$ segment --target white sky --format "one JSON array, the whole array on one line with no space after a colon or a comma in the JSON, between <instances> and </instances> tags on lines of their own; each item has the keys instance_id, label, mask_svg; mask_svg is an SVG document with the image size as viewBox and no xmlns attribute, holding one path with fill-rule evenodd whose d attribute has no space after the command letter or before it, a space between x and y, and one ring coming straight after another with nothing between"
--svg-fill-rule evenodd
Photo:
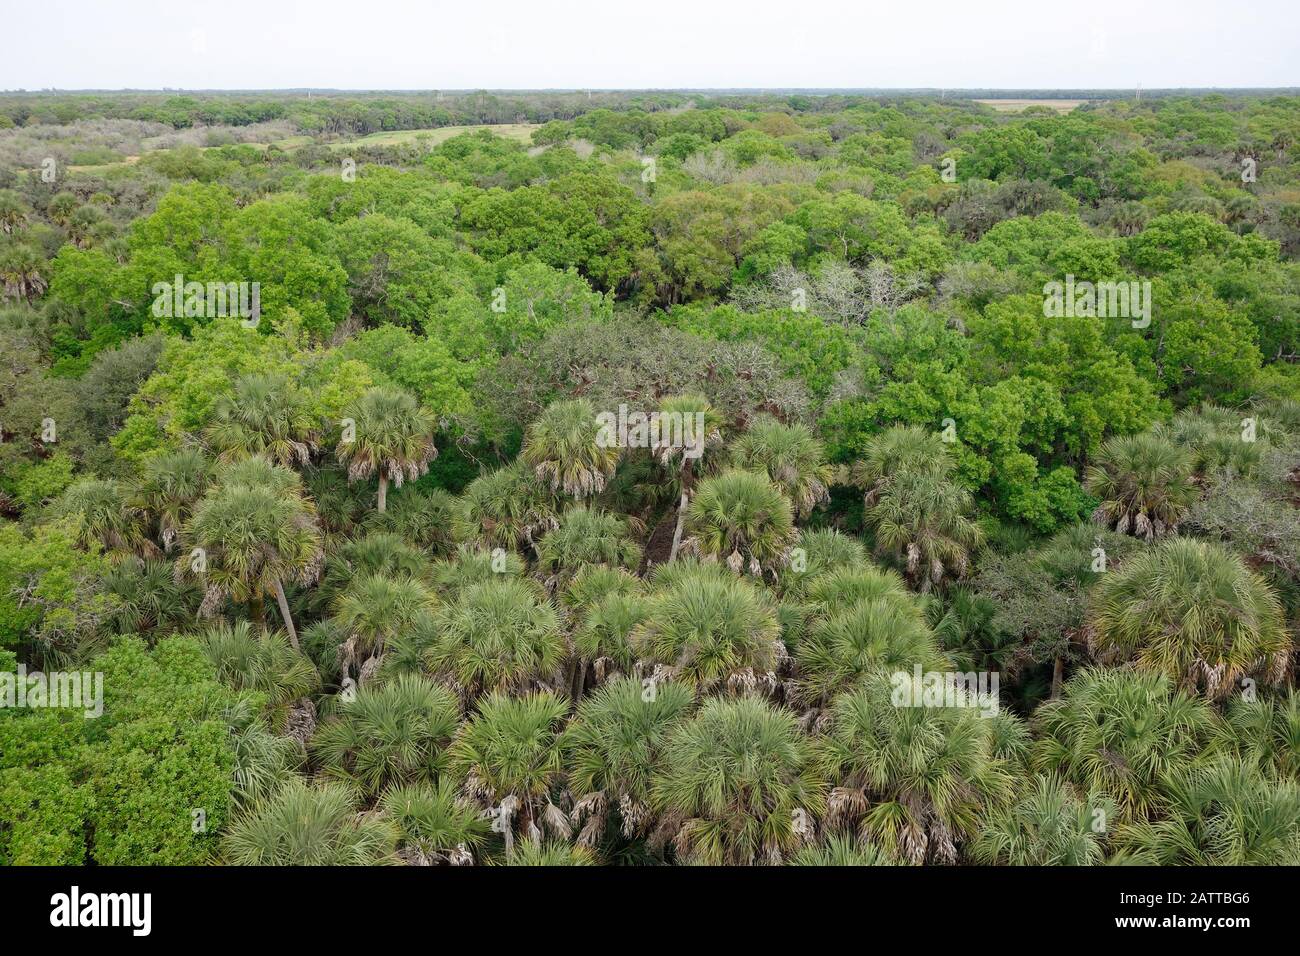
<instances>
[{"instance_id":1,"label":"white sky","mask_svg":"<svg viewBox=\"0 0 1300 956\"><path fill-rule=\"evenodd\" d=\"M3 0L0 15L0 89L171 88L260 89L298 87L357 89L792 87L1082 88L1300 86L1300 0L894 0L495 0L209 0Z\"/></svg>"}]
</instances>

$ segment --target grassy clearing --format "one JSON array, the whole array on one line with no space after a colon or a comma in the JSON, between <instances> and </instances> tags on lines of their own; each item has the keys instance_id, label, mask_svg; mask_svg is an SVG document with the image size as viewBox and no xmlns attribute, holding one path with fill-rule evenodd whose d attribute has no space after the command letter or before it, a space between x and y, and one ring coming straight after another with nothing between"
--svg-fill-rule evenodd
<instances>
[{"instance_id":1,"label":"grassy clearing","mask_svg":"<svg viewBox=\"0 0 1300 956\"><path fill-rule=\"evenodd\" d=\"M90 165L70 165L66 167L69 172L97 174L106 172L121 167L136 164L141 157L137 155L128 155L120 161L106 164Z\"/></svg>"},{"instance_id":2,"label":"grassy clearing","mask_svg":"<svg viewBox=\"0 0 1300 956\"><path fill-rule=\"evenodd\" d=\"M1062 114L1070 112L1087 101L1083 100L1051 99L976 99L975 102L990 106L997 112L1020 112L1032 106L1046 106Z\"/></svg>"},{"instance_id":3,"label":"grassy clearing","mask_svg":"<svg viewBox=\"0 0 1300 956\"><path fill-rule=\"evenodd\" d=\"M411 143L426 137L431 145L437 145L462 133L488 129L497 135L530 145L532 132L538 128L538 124L500 124L498 125L454 126L426 129L403 130L374 133L342 143L331 144L332 148L343 148L355 145L374 146L396 145Z\"/></svg>"},{"instance_id":4,"label":"grassy clearing","mask_svg":"<svg viewBox=\"0 0 1300 956\"><path fill-rule=\"evenodd\" d=\"M294 149L302 146L311 145L314 141L312 136L305 134L300 134L273 141L270 145L283 149Z\"/></svg>"}]
</instances>

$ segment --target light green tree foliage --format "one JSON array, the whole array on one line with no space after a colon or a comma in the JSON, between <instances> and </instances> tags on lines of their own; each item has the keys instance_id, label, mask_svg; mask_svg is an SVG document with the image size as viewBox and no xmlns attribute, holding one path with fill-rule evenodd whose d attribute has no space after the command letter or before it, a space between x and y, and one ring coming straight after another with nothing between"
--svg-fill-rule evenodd
<instances>
[{"instance_id":1,"label":"light green tree foliage","mask_svg":"<svg viewBox=\"0 0 1300 956\"><path fill-rule=\"evenodd\" d=\"M217 681L197 642L182 638L165 639L151 652L137 638L123 638L86 666L91 673L103 674L102 716L87 719L82 709L38 711L0 716L0 763L5 769L0 795L7 825L0 827L0 854L10 863L76 864L91 860L102 865L195 865L206 861L228 816L234 758L229 728L220 715L235 699Z\"/></svg>"},{"instance_id":2,"label":"light green tree foliage","mask_svg":"<svg viewBox=\"0 0 1300 956\"><path fill-rule=\"evenodd\" d=\"M98 629L113 609L113 601L103 593L99 582L109 567L96 546L84 551L79 545L81 522L76 517L39 526L29 535L13 522L0 525L0 647L14 648L28 641L39 659L67 660L79 657L83 643L95 643Z\"/></svg>"}]
</instances>

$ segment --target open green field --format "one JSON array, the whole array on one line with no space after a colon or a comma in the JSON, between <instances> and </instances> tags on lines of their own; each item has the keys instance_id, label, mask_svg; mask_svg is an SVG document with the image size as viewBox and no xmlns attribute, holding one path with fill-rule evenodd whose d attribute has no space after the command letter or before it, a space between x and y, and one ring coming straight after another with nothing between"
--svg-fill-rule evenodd
<instances>
[{"instance_id":1,"label":"open green field","mask_svg":"<svg viewBox=\"0 0 1300 956\"><path fill-rule=\"evenodd\" d=\"M67 167L70 172L81 173L99 174L120 167L134 164L139 161L140 157L135 155L127 156L121 161L112 163L92 165L71 165Z\"/></svg>"},{"instance_id":2,"label":"open green field","mask_svg":"<svg viewBox=\"0 0 1300 956\"><path fill-rule=\"evenodd\" d=\"M399 145L427 139L430 145L437 145L462 133L486 129L506 138L525 143L531 143L531 133L538 128L538 124L500 124L493 125L451 126L435 128L390 131L375 133L344 142L331 144L332 149L343 148L355 145L378 146Z\"/></svg>"},{"instance_id":3,"label":"open green field","mask_svg":"<svg viewBox=\"0 0 1300 956\"><path fill-rule=\"evenodd\" d=\"M1087 101L1076 99L976 99L975 102L990 106L997 112L1020 112L1030 107L1037 106L1044 106L1052 109L1061 114L1069 113Z\"/></svg>"}]
</instances>

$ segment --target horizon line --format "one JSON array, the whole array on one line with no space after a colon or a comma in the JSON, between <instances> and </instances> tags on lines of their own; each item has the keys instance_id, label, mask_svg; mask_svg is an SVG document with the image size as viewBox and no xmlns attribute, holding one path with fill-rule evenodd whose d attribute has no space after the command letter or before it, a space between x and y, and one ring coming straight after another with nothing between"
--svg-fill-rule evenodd
<instances>
[{"instance_id":1,"label":"horizon line","mask_svg":"<svg viewBox=\"0 0 1300 956\"><path fill-rule=\"evenodd\" d=\"M1078 94L1077 98L1102 98L1094 94L1129 93L1139 88L1145 93L1190 92L1229 92L1300 93L1300 86L1144 86L1116 87L1062 87L1040 86L1014 87L802 87L795 86L677 87L437 87L424 88L386 87L337 88L333 87L119 87L77 87L7 88L0 91L0 95L17 95L193 93L211 94L294 93L356 94L365 93L434 94L515 93L739 93L780 94L784 93L845 94L933 93L947 95L970 93L1045 93Z\"/></svg>"}]
</instances>

